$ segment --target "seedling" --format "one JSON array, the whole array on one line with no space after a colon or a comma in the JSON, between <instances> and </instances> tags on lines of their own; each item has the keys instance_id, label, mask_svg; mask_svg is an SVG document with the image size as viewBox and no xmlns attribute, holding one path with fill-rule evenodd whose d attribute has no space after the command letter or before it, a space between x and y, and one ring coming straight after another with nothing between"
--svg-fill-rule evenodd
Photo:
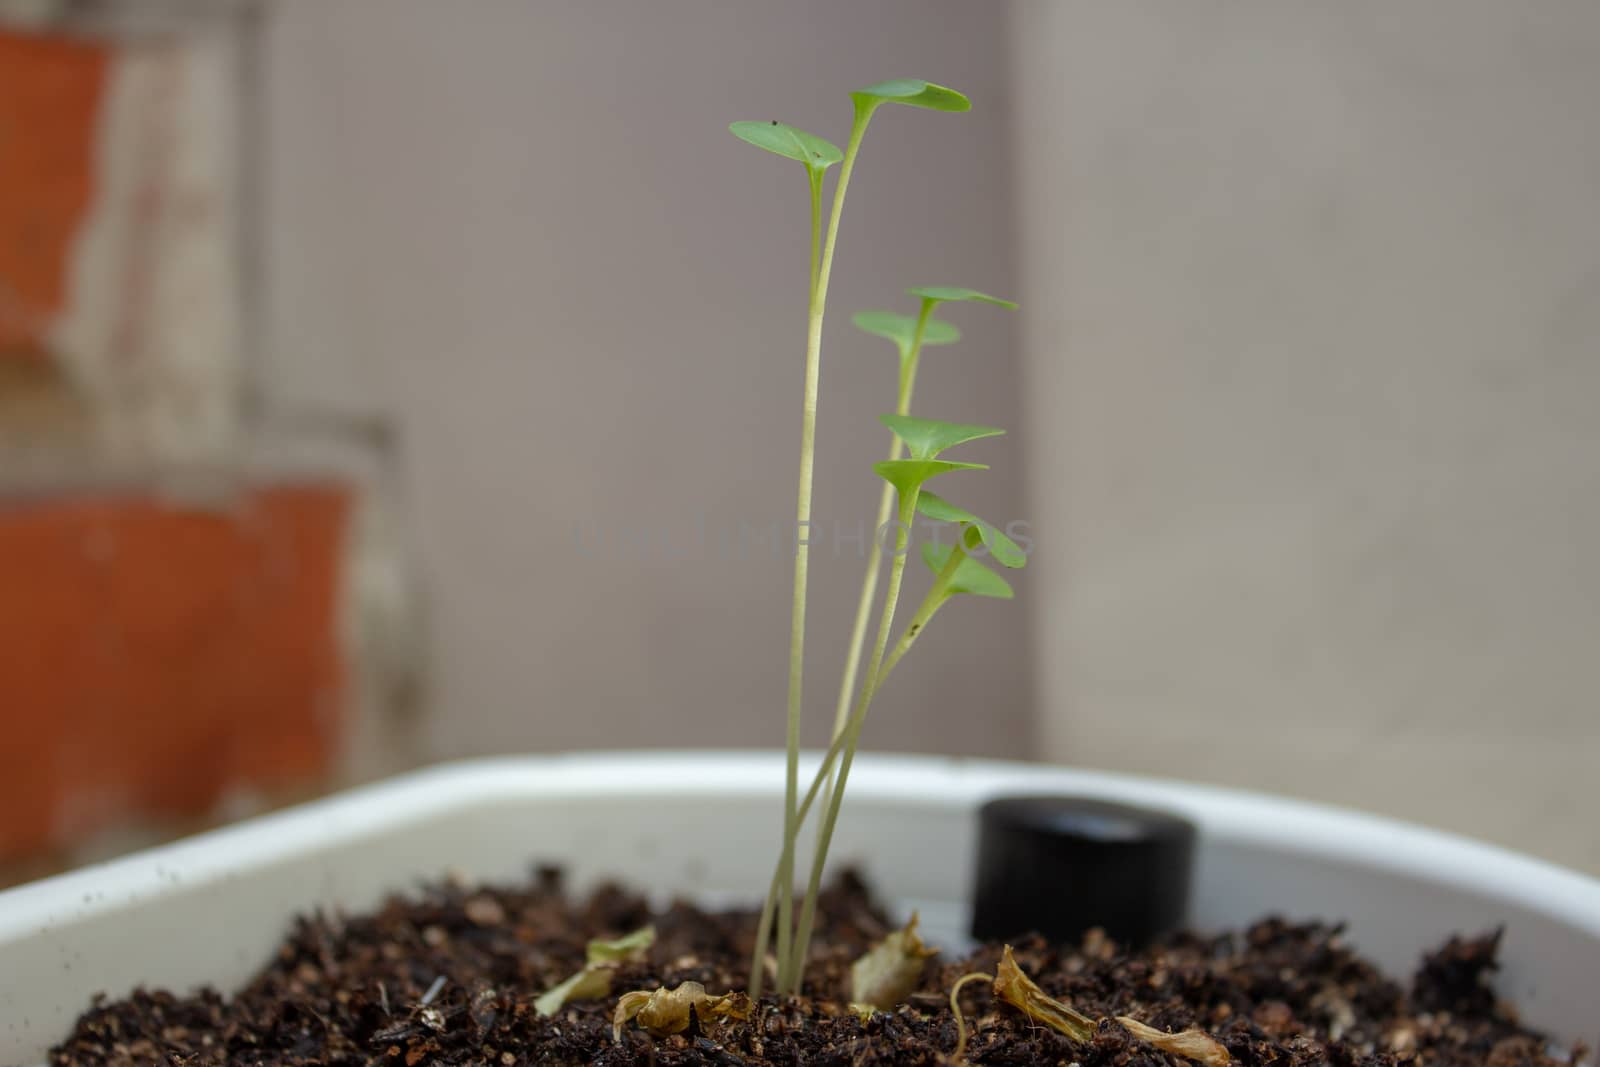
<instances>
[{"instance_id":1,"label":"seedling","mask_svg":"<svg viewBox=\"0 0 1600 1067\"><path fill-rule=\"evenodd\" d=\"M799 752L809 556L806 537L796 536L786 711L786 774L782 847L759 925L749 984L750 996L760 996L768 945L776 917L776 989L781 993L798 993L814 920L821 876L863 724L877 692L939 608L957 594L1010 597L1010 586L977 557L986 554L1006 567L1020 567L1026 558L1015 542L974 515L925 492L923 486L934 477L956 471L985 469L982 464L939 458L946 450L1004 432L998 429L912 417L910 409L921 353L926 346L955 343L961 335L953 325L933 317L940 304L969 301L1013 308L1013 303L966 288L936 287L908 290L919 302L915 317L886 311L861 312L853 320L860 329L895 343L900 359L895 411L881 419L892 434L888 457L872 468L883 479L877 527L881 532L894 517L894 546L876 634L863 674L861 661L882 567L882 554L869 553L836 706L832 742L802 803L799 794ZM900 79L852 92L853 120L843 151L825 139L779 122L734 122L729 129L744 141L805 166L810 202L810 247L796 530L806 531L811 516L820 357L825 311L846 191L870 121L881 106L891 103L945 112L968 112L971 103L960 92L921 80ZM924 547L923 557L935 574L933 585L898 640L889 645L910 549L910 529L919 510L930 518L959 524L956 544ZM795 917L795 839L816 798L822 797L823 811L806 891ZM825 173L836 164L839 169L829 213L822 210Z\"/></svg>"}]
</instances>

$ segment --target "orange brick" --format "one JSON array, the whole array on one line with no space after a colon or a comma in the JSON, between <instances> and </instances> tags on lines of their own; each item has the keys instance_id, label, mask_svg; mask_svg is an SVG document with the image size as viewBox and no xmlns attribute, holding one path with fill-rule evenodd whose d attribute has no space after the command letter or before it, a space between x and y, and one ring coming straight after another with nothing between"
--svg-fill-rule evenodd
<instances>
[{"instance_id":1,"label":"orange brick","mask_svg":"<svg viewBox=\"0 0 1600 1067\"><path fill-rule=\"evenodd\" d=\"M110 53L105 47L72 40L0 31L0 358L43 358L39 330L60 313L66 302L71 248L90 205L94 188L96 131Z\"/></svg>"},{"instance_id":2,"label":"orange brick","mask_svg":"<svg viewBox=\"0 0 1600 1067\"><path fill-rule=\"evenodd\" d=\"M335 753L345 695L345 671L339 643L338 609L350 493L333 485L293 485L242 494L226 511L197 510L134 496L37 501L0 508L0 858L71 841L130 818L196 815L205 811L232 785L285 785L325 774Z\"/></svg>"}]
</instances>

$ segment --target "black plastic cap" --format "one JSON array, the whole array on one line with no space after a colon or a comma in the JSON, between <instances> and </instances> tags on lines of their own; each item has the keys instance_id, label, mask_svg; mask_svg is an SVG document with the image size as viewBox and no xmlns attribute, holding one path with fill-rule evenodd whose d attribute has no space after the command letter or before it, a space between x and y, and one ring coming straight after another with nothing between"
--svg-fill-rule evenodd
<instances>
[{"instance_id":1,"label":"black plastic cap","mask_svg":"<svg viewBox=\"0 0 1600 1067\"><path fill-rule=\"evenodd\" d=\"M1169 813L1094 799L1054 796L1017 796L991 800L980 809L980 831L972 935L979 940L999 941L1035 931L1056 942L1077 942L1090 928L1101 927L1113 940L1136 947L1182 927L1186 919L1196 830L1189 821Z\"/></svg>"}]
</instances>

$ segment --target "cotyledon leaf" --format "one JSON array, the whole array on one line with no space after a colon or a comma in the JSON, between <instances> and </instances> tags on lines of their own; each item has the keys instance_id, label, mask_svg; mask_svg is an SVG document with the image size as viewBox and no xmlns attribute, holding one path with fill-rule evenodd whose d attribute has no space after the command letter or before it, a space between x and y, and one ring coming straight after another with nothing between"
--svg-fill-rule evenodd
<instances>
[{"instance_id":1,"label":"cotyledon leaf","mask_svg":"<svg viewBox=\"0 0 1600 1067\"><path fill-rule=\"evenodd\" d=\"M953 423L898 414L881 415L879 420L903 441L913 459L931 460L947 449L970 441L1005 434L1004 429L978 425Z\"/></svg>"},{"instance_id":2,"label":"cotyledon leaf","mask_svg":"<svg viewBox=\"0 0 1600 1067\"><path fill-rule=\"evenodd\" d=\"M859 311L852 316L853 325L865 332L886 339L896 344L903 356L908 354L915 335L917 318L884 310ZM945 345L960 341L960 332L953 324L937 319L930 319L925 323L922 341L924 345Z\"/></svg>"},{"instance_id":3,"label":"cotyledon leaf","mask_svg":"<svg viewBox=\"0 0 1600 1067\"><path fill-rule=\"evenodd\" d=\"M906 290L908 294L925 300L940 302L955 302L960 301L986 303L1014 311L1018 306L1015 302L987 294L970 288L954 287L919 287Z\"/></svg>"},{"instance_id":4,"label":"cotyledon leaf","mask_svg":"<svg viewBox=\"0 0 1600 1067\"><path fill-rule=\"evenodd\" d=\"M947 588L951 594L966 594L1001 599L1013 599L1014 592L1008 582L982 562L966 555L959 562ZM954 546L924 543L920 549L923 560L936 575L942 573L954 550Z\"/></svg>"},{"instance_id":5,"label":"cotyledon leaf","mask_svg":"<svg viewBox=\"0 0 1600 1067\"><path fill-rule=\"evenodd\" d=\"M1012 538L966 509L951 503L930 491L923 491L918 495L917 510L923 515L938 522L958 523L964 527L964 545L971 550L982 544L993 558L1004 566L1014 569L1026 566L1027 555Z\"/></svg>"},{"instance_id":6,"label":"cotyledon leaf","mask_svg":"<svg viewBox=\"0 0 1600 1067\"><path fill-rule=\"evenodd\" d=\"M935 476L957 470L975 470L988 469L987 465L939 460L917 459L902 459L875 463L873 470L895 487L902 497L920 488L923 483Z\"/></svg>"},{"instance_id":7,"label":"cotyledon leaf","mask_svg":"<svg viewBox=\"0 0 1600 1067\"><path fill-rule=\"evenodd\" d=\"M965 112L971 109L971 101L959 91L920 79L891 79L850 93L859 106L875 107L882 103L895 103L944 112Z\"/></svg>"},{"instance_id":8,"label":"cotyledon leaf","mask_svg":"<svg viewBox=\"0 0 1600 1067\"><path fill-rule=\"evenodd\" d=\"M729 129L735 136L757 147L806 164L809 168L820 171L840 161L843 154L835 145L820 137L780 122L737 121L730 124Z\"/></svg>"}]
</instances>

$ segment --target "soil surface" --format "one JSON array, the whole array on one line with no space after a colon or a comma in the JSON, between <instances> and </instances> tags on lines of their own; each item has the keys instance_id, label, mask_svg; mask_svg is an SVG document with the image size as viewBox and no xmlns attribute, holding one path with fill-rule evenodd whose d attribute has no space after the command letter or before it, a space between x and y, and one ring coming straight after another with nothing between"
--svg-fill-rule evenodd
<instances>
[{"instance_id":1,"label":"soil surface","mask_svg":"<svg viewBox=\"0 0 1600 1067\"><path fill-rule=\"evenodd\" d=\"M301 918L267 967L238 994L141 992L121 1001L98 1001L51 1056L53 1064L484 1065L894 1065L950 1064L958 1030L946 996L955 978L972 971L995 972L998 945L965 958L928 960L919 992L898 1008L863 1021L847 1009L850 963L891 929L861 883L849 877L827 893L804 998L761 998L747 1020L694 1019L686 1033L656 1038L631 1023L614 1043L612 1015L617 994L698 980L711 995L742 989L755 923L752 913L708 913L682 903L654 912L639 895L610 886L579 900L564 892L559 874L544 870L530 886L504 889L445 886L389 903L372 915ZM994 1000L985 981L968 982L960 995L971 1036L964 1060L973 1064L1186 1067L1187 1062L1146 1045L1110 1017L1124 1014L1161 1029L1200 1028L1215 1036L1242 1067L1390 1065L1553 1065L1559 1061L1490 992L1498 935L1452 940L1422 962L1409 990L1388 980L1342 944L1338 927L1267 919L1244 931L1216 936L1183 935L1153 949L1129 953L1094 933L1074 947L1025 936L1014 943L1017 963L1047 992L1101 1021L1091 1043L1076 1043ZM547 1019L536 1012L534 998L582 968L588 939L617 937L653 921L658 937L643 962L621 964L610 998L571 1004Z\"/></svg>"}]
</instances>

